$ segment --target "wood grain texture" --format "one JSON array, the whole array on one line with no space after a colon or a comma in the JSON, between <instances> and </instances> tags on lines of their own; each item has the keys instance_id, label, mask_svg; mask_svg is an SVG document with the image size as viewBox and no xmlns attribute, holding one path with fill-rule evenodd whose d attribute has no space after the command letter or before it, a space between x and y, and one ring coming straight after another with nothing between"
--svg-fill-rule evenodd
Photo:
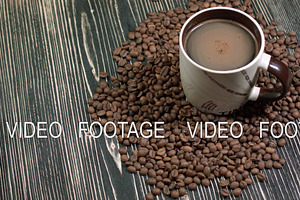
<instances>
[{"instance_id":1,"label":"wood grain texture","mask_svg":"<svg viewBox=\"0 0 300 200\"><path fill-rule=\"evenodd\" d=\"M8 0L3 0L0 4L0 151L0 199L125 199L143 199L145 193L150 192L151 188L146 183L146 178L136 174L130 174L120 162L120 157L117 152L118 144L115 138L110 139L103 137L94 140L88 133L81 139L78 134L78 126L80 121L89 121L86 99L90 97L95 89L99 80L99 72L104 71L114 76L116 65L112 58L112 50L124 41L129 31L133 31L135 26L147 17L147 12L157 12L163 9L172 9L178 6L185 7L186 1L178 0L170 0L155 2L148 0ZM300 200L300 138L299 133L296 138L289 140L285 147L279 149L279 154L287 160L287 165L280 170L266 170L267 180L261 183L254 178L254 184L246 189L238 199L270 199L274 200L289 199ZM298 38L300 38L300 4L298 0L289 1L279 0L255 0L253 6L256 11L261 11L269 23L273 17L280 21L279 27L285 30L296 30ZM5 123L7 122L12 126L16 122L26 121L39 122L48 122L59 121L62 125L63 133L59 139L39 139L10 138ZM215 179L209 188L199 186L195 192L190 192L183 199L220 199L219 188ZM160 195L157 199L170 199L165 196ZM236 199L232 197L227 199Z\"/></svg>"}]
</instances>

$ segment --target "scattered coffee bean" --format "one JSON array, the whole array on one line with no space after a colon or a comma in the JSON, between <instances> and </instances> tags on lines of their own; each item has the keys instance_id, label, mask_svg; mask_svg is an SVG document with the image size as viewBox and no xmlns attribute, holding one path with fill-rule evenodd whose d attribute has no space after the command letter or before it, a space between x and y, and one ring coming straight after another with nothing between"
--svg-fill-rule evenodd
<instances>
[{"instance_id":1,"label":"scattered coffee bean","mask_svg":"<svg viewBox=\"0 0 300 200\"><path fill-rule=\"evenodd\" d=\"M136 172L136 168L134 166L130 166L126 169L131 173L135 173Z\"/></svg>"},{"instance_id":2,"label":"scattered coffee bean","mask_svg":"<svg viewBox=\"0 0 300 200\"><path fill-rule=\"evenodd\" d=\"M235 181L231 183L230 186L231 189L234 189L239 187L239 182Z\"/></svg>"},{"instance_id":3,"label":"scattered coffee bean","mask_svg":"<svg viewBox=\"0 0 300 200\"><path fill-rule=\"evenodd\" d=\"M226 189L222 189L220 192L220 194L224 197L228 197L230 194L228 190Z\"/></svg>"},{"instance_id":4,"label":"scattered coffee bean","mask_svg":"<svg viewBox=\"0 0 300 200\"><path fill-rule=\"evenodd\" d=\"M283 168L282 167L281 163L275 161L273 164L273 167L277 169Z\"/></svg>"},{"instance_id":5,"label":"scattered coffee bean","mask_svg":"<svg viewBox=\"0 0 300 200\"><path fill-rule=\"evenodd\" d=\"M209 179L205 178L204 179L203 178L201 182L202 184L202 185L207 187L208 185L209 187L210 183Z\"/></svg>"},{"instance_id":6,"label":"scattered coffee bean","mask_svg":"<svg viewBox=\"0 0 300 200\"><path fill-rule=\"evenodd\" d=\"M245 189L247 186L248 185L246 181L241 181L240 184L240 188Z\"/></svg>"},{"instance_id":7,"label":"scattered coffee bean","mask_svg":"<svg viewBox=\"0 0 300 200\"><path fill-rule=\"evenodd\" d=\"M152 194L155 195L159 195L161 193L161 189L157 188L153 188L152 190Z\"/></svg>"},{"instance_id":8,"label":"scattered coffee bean","mask_svg":"<svg viewBox=\"0 0 300 200\"><path fill-rule=\"evenodd\" d=\"M177 190L173 190L171 193L171 197L175 199L179 197L180 196L178 191Z\"/></svg>"},{"instance_id":9,"label":"scattered coffee bean","mask_svg":"<svg viewBox=\"0 0 300 200\"><path fill-rule=\"evenodd\" d=\"M197 189L197 184L195 183L190 183L188 186L188 187L190 190L194 190Z\"/></svg>"},{"instance_id":10,"label":"scattered coffee bean","mask_svg":"<svg viewBox=\"0 0 300 200\"><path fill-rule=\"evenodd\" d=\"M146 200L154 200L154 197L152 193L148 193L147 195L146 193Z\"/></svg>"},{"instance_id":11,"label":"scattered coffee bean","mask_svg":"<svg viewBox=\"0 0 300 200\"><path fill-rule=\"evenodd\" d=\"M221 187L225 187L229 185L229 181L227 180L221 180L219 183L219 184Z\"/></svg>"},{"instance_id":12,"label":"scattered coffee bean","mask_svg":"<svg viewBox=\"0 0 300 200\"><path fill-rule=\"evenodd\" d=\"M278 144L279 147L283 147L286 143L286 140L284 138L280 138L282 139L279 139Z\"/></svg>"},{"instance_id":13,"label":"scattered coffee bean","mask_svg":"<svg viewBox=\"0 0 300 200\"><path fill-rule=\"evenodd\" d=\"M259 181L264 181L266 178L265 174L261 173L257 174L257 177Z\"/></svg>"},{"instance_id":14,"label":"scattered coffee bean","mask_svg":"<svg viewBox=\"0 0 300 200\"><path fill-rule=\"evenodd\" d=\"M126 147L122 147L119 149L119 153L122 154L127 154L127 148Z\"/></svg>"},{"instance_id":15,"label":"scattered coffee bean","mask_svg":"<svg viewBox=\"0 0 300 200\"><path fill-rule=\"evenodd\" d=\"M233 195L237 197L238 196L240 196L242 191L241 188L237 188L233 190Z\"/></svg>"},{"instance_id":16,"label":"scattered coffee bean","mask_svg":"<svg viewBox=\"0 0 300 200\"><path fill-rule=\"evenodd\" d=\"M184 187L180 187L182 188L179 188L179 195L182 196L186 194L187 192L185 188Z\"/></svg>"},{"instance_id":17,"label":"scattered coffee bean","mask_svg":"<svg viewBox=\"0 0 300 200\"><path fill-rule=\"evenodd\" d=\"M281 165L285 165L286 161L284 158L281 158L280 157L279 162Z\"/></svg>"},{"instance_id":18,"label":"scattered coffee bean","mask_svg":"<svg viewBox=\"0 0 300 200\"><path fill-rule=\"evenodd\" d=\"M150 177L150 179L149 177L147 181L148 185L155 185L156 183L156 179L152 177Z\"/></svg>"}]
</instances>

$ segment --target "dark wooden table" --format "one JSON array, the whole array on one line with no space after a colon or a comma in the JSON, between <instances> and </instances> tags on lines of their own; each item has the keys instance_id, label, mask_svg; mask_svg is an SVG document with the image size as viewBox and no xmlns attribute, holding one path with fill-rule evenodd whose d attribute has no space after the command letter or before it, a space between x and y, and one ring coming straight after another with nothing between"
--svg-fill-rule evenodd
<instances>
[{"instance_id":1,"label":"dark wooden table","mask_svg":"<svg viewBox=\"0 0 300 200\"><path fill-rule=\"evenodd\" d=\"M110 139L103 137L95 139L87 135L79 139L78 131L79 121L89 121L89 116L87 112L87 98L91 96L96 87L99 80L99 72L104 71L114 75L115 63L112 59L112 50L125 40L128 32L133 30L136 25L146 18L148 12L156 12L162 9L170 9L179 6L184 7L187 1L175 0L162 0L155 2L146 0L0 0L0 7L0 156L0 199L143 199L145 193L149 192L150 188L145 182L145 178L135 174L130 174L121 163L116 138ZM287 164L280 170L266 170L267 180L261 183L255 178L254 184L246 189L238 199L291 199L295 200L300 199L300 142L299 132L297 137L288 141L287 145L279 150L279 155L287 159ZM255 0L253 8L257 11L262 11L268 23L273 17L280 22L279 27L287 31L295 30L300 39L300 5L299 0ZM11 127L17 122L47 122L48 127L54 120L62 124L63 133L58 139L50 138L48 131L48 139L38 139L37 136L28 139L20 138L18 134L11 138L6 125L7 121ZM197 190L189 193L184 199L219 199L219 188L215 179L209 188L199 186ZM169 199L160 195L158 199Z\"/></svg>"}]
</instances>

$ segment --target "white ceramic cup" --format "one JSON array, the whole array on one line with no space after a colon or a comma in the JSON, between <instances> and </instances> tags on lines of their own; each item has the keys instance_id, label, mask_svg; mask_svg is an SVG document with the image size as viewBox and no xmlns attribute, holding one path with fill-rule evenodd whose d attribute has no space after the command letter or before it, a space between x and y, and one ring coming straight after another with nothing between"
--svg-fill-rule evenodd
<instances>
[{"instance_id":1,"label":"white ceramic cup","mask_svg":"<svg viewBox=\"0 0 300 200\"><path fill-rule=\"evenodd\" d=\"M290 88L292 77L291 73L287 66L278 60L265 53L264 54L265 41L263 31L257 22L249 15L237 9L222 7L216 7L203 10L195 14L186 21L181 30L180 37L180 70L183 89L188 101L190 102L202 112L218 114L220 115L229 114L238 109L248 101L265 100L270 101L282 98ZM252 61L246 65L235 69L224 71L210 69L200 65L190 58L185 49L185 44L188 33L200 24L210 19L228 19L239 23L246 27L254 36L258 45L258 53ZM282 88L279 90L262 88L254 86L258 77L259 69L264 69L275 75L282 82Z\"/></svg>"}]
</instances>

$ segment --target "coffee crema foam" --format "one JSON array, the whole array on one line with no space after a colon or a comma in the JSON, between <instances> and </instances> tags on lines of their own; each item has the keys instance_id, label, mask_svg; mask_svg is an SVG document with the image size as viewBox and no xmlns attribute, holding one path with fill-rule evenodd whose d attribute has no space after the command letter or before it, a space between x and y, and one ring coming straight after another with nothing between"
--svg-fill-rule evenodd
<instances>
[{"instance_id":1,"label":"coffee crema foam","mask_svg":"<svg viewBox=\"0 0 300 200\"><path fill-rule=\"evenodd\" d=\"M240 24L231 20L217 19L212 20L208 20L198 26L191 31L187 36L185 48L189 56L197 63L207 68L215 70L219 70L223 71L235 69L246 65L252 61L255 57L258 51L257 48L257 43L254 37L248 29Z\"/></svg>"}]
</instances>

